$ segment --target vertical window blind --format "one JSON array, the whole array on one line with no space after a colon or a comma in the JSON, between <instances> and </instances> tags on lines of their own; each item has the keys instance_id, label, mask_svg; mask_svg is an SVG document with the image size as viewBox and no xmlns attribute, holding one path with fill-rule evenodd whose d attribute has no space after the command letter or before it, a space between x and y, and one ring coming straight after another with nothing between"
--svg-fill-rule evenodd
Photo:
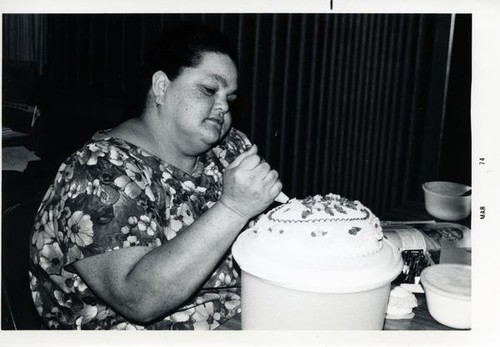
<instances>
[{"instance_id":1,"label":"vertical window blind","mask_svg":"<svg viewBox=\"0 0 500 347\"><path fill-rule=\"evenodd\" d=\"M87 15L48 15L48 63L51 83L60 88L93 89L106 93L112 90L126 90L131 82L130 76L144 60L156 36L182 21L195 21L218 28L233 40L239 52L239 103L234 115L234 124L248 135L259 146L261 155L279 171L286 194L301 198L308 195L332 192L361 201L379 215L404 201L415 198L423 181L437 174L446 92L448 55L450 47L451 15L415 14L135 14Z\"/></svg>"}]
</instances>

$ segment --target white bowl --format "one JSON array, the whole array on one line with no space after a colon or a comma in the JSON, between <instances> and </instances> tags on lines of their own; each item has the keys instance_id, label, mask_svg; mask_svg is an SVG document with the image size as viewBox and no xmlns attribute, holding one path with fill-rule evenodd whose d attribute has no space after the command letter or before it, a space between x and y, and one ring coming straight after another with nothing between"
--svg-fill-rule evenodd
<instances>
[{"instance_id":1,"label":"white bowl","mask_svg":"<svg viewBox=\"0 0 500 347\"><path fill-rule=\"evenodd\" d=\"M458 264L440 264L425 268L422 272L420 280L424 288L429 312L434 319L444 325L458 329L471 329L471 266Z\"/></svg>"},{"instance_id":2,"label":"white bowl","mask_svg":"<svg viewBox=\"0 0 500 347\"><path fill-rule=\"evenodd\" d=\"M471 190L470 186L457 183L440 181L436 181L432 182L427 182L423 184L425 207L428 213L434 217L442 220L451 221L456 221L461 220L469 216L471 211L471 195L467 193Z\"/></svg>"}]
</instances>

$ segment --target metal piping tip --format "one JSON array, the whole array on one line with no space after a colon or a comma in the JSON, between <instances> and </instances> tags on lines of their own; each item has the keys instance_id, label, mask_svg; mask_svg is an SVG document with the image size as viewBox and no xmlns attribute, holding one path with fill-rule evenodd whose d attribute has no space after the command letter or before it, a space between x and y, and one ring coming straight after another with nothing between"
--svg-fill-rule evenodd
<instances>
[{"instance_id":1,"label":"metal piping tip","mask_svg":"<svg viewBox=\"0 0 500 347\"><path fill-rule=\"evenodd\" d=\"M285 193L281 192L280 193L275 199L276 202L283 203L283 204L288 202L290 200L288 196Z\"/></svg>"}]
</instances>

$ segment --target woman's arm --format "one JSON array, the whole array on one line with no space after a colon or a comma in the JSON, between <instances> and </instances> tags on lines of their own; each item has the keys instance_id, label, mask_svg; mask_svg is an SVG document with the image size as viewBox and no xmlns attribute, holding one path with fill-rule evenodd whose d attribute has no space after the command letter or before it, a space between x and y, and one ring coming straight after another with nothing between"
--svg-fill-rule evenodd
<instances>
[{"instance_id":1,"label":"woman's arm","mask_svg":"<svg viewBox=\"0 0 500 347\"><path fill-rule=\"evenodd\" d=\"M167 243L154 249L138 246L101 254L80 260L74 263L74 267L78 273L95 293L112 307L130 320L144 323L153 320L171 312L184 303L209 277L240 231L251 217L263 211L280 192L281 186L276 173L265 163L261 163L255 146L241 155L224 172L224 186L221 199L196 221Z\"/></svg>"},{"instance_id":2,"label":"woman's arm","mask_svg":"<svg viewBox=\"0 0 500 347\"><path fill-rule=\"evenodd\" d=\"M148 322L177 308L199 288L213 272L217 264L247 221L219 202L169 242L154 249L138 246L105 253L77 261L74 266L78 273L95 293L121 314L133 321Z\"/></svg>"}]
</instances>

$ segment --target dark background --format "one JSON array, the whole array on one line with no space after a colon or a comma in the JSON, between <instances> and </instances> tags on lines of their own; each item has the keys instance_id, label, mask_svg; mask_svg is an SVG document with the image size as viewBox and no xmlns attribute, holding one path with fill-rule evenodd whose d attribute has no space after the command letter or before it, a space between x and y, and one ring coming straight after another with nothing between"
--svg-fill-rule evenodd
<instances>
[{"instance_id":1,"label":"dark background","mask_svg":"<svg viewBox=\"0 0 500 347\"><path fill-rule=\"evenodd\" d=\"M3 141L3 146L21 144L35 151L43 160L30 163L25 173L2 171L2 244L4 261L9 255L10 245L28 244L29 228L34 212L63 158L81 146L96 130L111 127L131 117L129 103L135 84L134 77L161 33L184 21L200 22L219 29L232 39L239 52L239 100L234 113L234 125L248 135L260 148L260 153L279 173L286 193L292 198L332 192L360 201L382 219L390 218L393 211L405 206L421 206L423 199L421 184L427 181L444 180L471 184L471 135L470 112L472 15L428 14L86 14L3 14L3 101L38 106L42 115L32 129L25 117L3 105L3 125L29 133L28 137L19 140ZM27 34L37 38L35 51L40 52L27 58L14 52L20 37L20 26L27 17L35 26ZM9 228L15 229L19 220L26 224L26 233L10 234ZM12 283L18 280L25 290L26 278L13 278Z\"/></svg>"},{"instance_id":2,"label":"dark background","mask_svg":"<svg viewBox=\"0 0 500 347\"><path fill-rule=\"evenodd\" d=\"M445 14L198 14L91 14L51 14L44 17L47 23L45 64L41 72L25 63L3 58L3 100L37 104L43 113L33 132L35 149L42 158L53 159L54 163L82 145L95 130L113 126L129 117L127 104L136 73L160 34L182 21L200 22L220 29L232 39L239 50L240 92L233 123L259 145L261 155L279 171L287 194L296 197L333 192L361 201L380 215L409 200L421 200L421 183L431 180L447 180L471 184L470 153L471 15L456 15L451 46L449 41L452 16ZM10 34L8 24L14 15L4 15L4 50ZM8 112L4 112L4 123L9 121Z\"/></svg>"}]
</instances>

